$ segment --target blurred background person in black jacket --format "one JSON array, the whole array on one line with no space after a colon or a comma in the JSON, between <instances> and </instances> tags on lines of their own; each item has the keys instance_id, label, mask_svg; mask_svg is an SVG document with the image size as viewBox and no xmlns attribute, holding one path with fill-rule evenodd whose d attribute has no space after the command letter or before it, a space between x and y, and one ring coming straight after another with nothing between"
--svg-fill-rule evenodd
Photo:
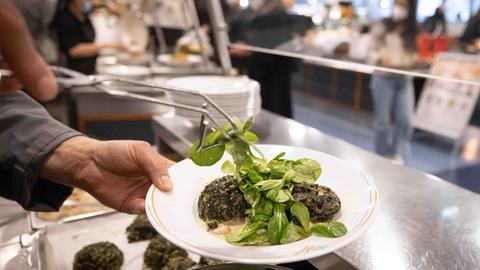
<instances>
[{"instance_id":1,"label":"blurred background person in black jacket","mask_svg":"<svg viewBox=\"0 0 480 270\"><path fill-rule=\"evenodd\" d=\"M311 20L306 17L298 15L292 15L287 12L293 4L293 0L269 0L262 3L255 11L255 16L249 25L246 37L246 42L251 45L257 47L273 49L282 44L293 39L297 35L303 34L306 30L312 26ZM291 74L295 67L295 60L287 57L260 53L253 53L251 57L248 75L253 79L258 81L261 85L262 107L268 110L289 118L293 117L290 88L291 84Z\"/></svg>"},{"instance_id":2,"label":"blurred background person in black jacket","mask_svg":"<svg viewBox=\"0 0 480 270\"><path fill-rule=\"evenodd\" d=\"M89 15L93 8L93 3L89 0L64 0L59 2L58 10L54 22L54 27L56 28L58 41L61 52L65 54L67 62L66 67L85 74L91 74L95 73L96 59L101 50L106 48L110 48L123 50L124 46L119 43L95 43L95 30L89 18Z\"/></svg>"}]
</instances>

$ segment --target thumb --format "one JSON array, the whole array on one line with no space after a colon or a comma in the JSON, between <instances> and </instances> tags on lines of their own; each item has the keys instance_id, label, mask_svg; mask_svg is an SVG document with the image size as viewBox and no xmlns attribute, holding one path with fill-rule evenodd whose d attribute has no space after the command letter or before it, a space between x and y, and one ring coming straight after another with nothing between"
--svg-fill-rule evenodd
<instances>
[{"instance_id":1,"label":"thumb","mask_svg":"<svg viewBox=\"0 0 480 270\"><path fill-rule=\"evenodd\" d=\"M147 176L152 183L158 188L163 191L168 191L172 189L172 185L171 180L168 174L168 168L174 164L174 162L168 159L157 153L152 149L151 145L145 142L135 142L132 146L133 150L134 158L137 162L137 164L140 168Z\"/></svg>"}]
</instances>

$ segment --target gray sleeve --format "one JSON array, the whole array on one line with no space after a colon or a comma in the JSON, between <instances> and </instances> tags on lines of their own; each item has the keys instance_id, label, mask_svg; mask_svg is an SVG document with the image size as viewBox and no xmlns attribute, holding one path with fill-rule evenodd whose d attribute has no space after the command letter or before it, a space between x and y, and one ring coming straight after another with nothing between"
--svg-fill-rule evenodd
<instances>
[{"instance_id":1,"label":"gray sleeve","mask_svg":"<svg viewBox=\"0 0 480 270\"><path fill-rule=\"evenodd\" d=\"M64 125L52 118L42 106L22 92L7 93L0 94L0 196L17 201L24 209L40 211L53 211L58 209L71 192L71 187L64 186L39 177L39 172L43 163L52 151L64 141L74 136L82 135L80 133Z\"/></svg>"}]
</instances>

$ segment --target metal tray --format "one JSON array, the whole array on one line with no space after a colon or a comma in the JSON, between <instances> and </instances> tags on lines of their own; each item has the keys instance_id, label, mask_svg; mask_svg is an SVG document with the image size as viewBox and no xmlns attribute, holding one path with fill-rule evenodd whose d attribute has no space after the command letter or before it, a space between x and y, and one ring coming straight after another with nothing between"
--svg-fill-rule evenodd
<instances>
[{"instance_id":1,"label":"metal tray","mask_svg":"<svg viewBox=\"0 0 480 270\"><path fill-rule=\"evenodd\" d=\"M108 213L115 212L114 210L105 206L100 203L93 197L85 191L78 189L74 189L73 193L69 197L63 204L61 209L57 212L46 213L36 212L29 212L29 224L32 229L35 230L41 229L52 225L65 223L85 218L101 215Z\"/></svg>"},{"instance_id":2,"label":"metal tray","mask_svg":"<svg viewBox=\"0 0 480 270\"><path fill-rule=\"evenodd\" d=\"M63 270L72 269L74 256L80 249L89 244L104 241L108 241L114 243L124 254L124 263L122 267L123 270L138 270L143 269L143 255L149 241L144 241L133 243L128 243L125 231L127 226L131 224L135 216L119 213L113 213L113 214L84 219L73 222L53 225L45 228L45 232L38 241L39 259L41 263L40 270ZM194 254L188 254L191 259L198 262L200 257Z\"/></svg>"}]
</instances>

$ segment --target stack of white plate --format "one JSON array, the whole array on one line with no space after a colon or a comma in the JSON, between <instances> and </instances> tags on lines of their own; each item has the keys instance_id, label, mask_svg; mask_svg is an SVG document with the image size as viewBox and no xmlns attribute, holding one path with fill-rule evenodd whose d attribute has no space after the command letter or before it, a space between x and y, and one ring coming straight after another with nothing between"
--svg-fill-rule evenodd
<instances>
[{"instance_id":1,"label":"stack of white plate","mask_svg":"<svg viewBox=\"0 0 480 270\"><path fill-rule=\"evenodd\" d=\"M216 76L190 76L188 77L180 77L171 79L166 82L167 85L172 87L198 91L206 95L210 98L229 115L233 117L237 117L242 121L251 116L257 115L261 109L260 87L259 83L244 76L238 77ZM199 96L188 94L175 92L171 92L171 97L174 102L201 108L205 100ZM180 109L176 109L176 115L189 119L195 123L199 123L201 116L199 113L187 110ZM228 122L222 115L211 106L207 108L220 125Z\"/></svg>"},{"instance_id":2,"label":"stack of white plate","mask_svg":"<svg viewBox=\"0 0 480 270\"><path fill-rule=\"evenodd\" d=\"M135 78L139 79L149 75L150 74L150 70L148 67L136 65L108 65L106 66L97 66L97 73L106 75L110 75L119 77L123 77L135 79Z\"/></svg>"}]
</instances>

